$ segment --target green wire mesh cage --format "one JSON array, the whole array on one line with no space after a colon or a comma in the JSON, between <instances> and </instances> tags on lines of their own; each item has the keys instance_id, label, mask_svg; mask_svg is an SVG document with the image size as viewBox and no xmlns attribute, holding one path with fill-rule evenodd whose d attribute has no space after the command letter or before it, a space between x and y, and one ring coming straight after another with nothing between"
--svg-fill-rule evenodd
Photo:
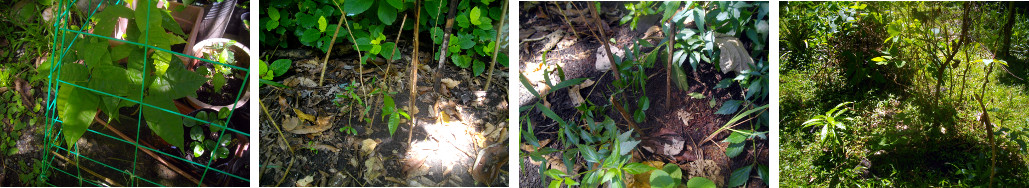
<instances>
[{"instance_id":1,"label":"green wire mesh cage","mask_svg":"<svg viewBox=\"0 0 1029 188\"><path fill-rule=\"evenodd\" d=\"M190 49L188 36L172 14L185 10L187 6L153 0L118 1L84 0L97 3L82 5L83 1L61 0L55 7L52 47L48 64L45 138L42 158L43 168L39 180L50 186L249 186L249 127L247 110L234 111L247 108L245 102L247 86L249 55L229 50L234 42L222 43L191 51L202 57L180 53L175 49ZM195 101L201 91L214 95L229 95L233 102L221 108L189 106L185 97ZM242 80L242 84L220 91L228 78ZM243 58L232 63L233 56Z\"/></svg>"}]
</instances>

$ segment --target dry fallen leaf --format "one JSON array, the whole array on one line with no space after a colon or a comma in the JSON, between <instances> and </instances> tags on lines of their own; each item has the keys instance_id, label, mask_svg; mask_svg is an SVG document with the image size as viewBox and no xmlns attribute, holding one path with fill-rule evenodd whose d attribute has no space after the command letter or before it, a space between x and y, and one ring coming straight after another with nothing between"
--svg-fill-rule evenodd
<instances>
[{"instance_id":1,"label":"dry fallen leaf","mask_svg":"<svg viewBox=\"0 0 1029 188\"><path fill-rule=\"evenodd\" d=\"M578 106L585 101L580 92L580 89L591 86L595 83L592 79L588 79L586 80L580 84L573 86L570 88L568 93L572 103L575 105L573 106Z\"/></svg>"},{"instance_id":2,"label":"dry fallen leaf","mask_svg":"<svg viewBox=\"0 0 1029 188\"><path fill-rule=\"evenodd\" d=\"M296 185L300 187L305 187L312 186L309 184L313 182L313 176L309 175L302 179L296 181Z\"/></svg>"},{"instance_id":3,"label":"dry fallen leaf","mask_svg":"<svg viewBox=\"0 0 1029 188\"><path fill-rule=\"evenodd\" d=\"M300 122L298 118L286 115L286 116L284 119L282 124L285 131L291 131L295 129L299 126Z\"/></svg>"},{"instance_id":4,"label":"dry fallen leaf","mask_svg":"<svg viewBox=\"0 0 1029 188\"><path fill-rule=\"evenodd\" d=\"M361 148L360 148L362 155L368 155L372 153L377 146L378 142L375 141L371 139L363 139L361 143Z\"/></svg>"},{"instance_id":5,"label":"dry fallen leaf","mask_svg":"<svg viewBox=\"0 0 1029 188\"><path fill-rule=\"evenodd\" d=\"M457 86L462 82L451 79L447 78L443 78L441 81L448 89L453 88Z\"/></svg>"},{"instance_id":6,"label":"dry fallen leaf","mask_svg":"<svg viewBox=\"0 0 1029 188\"><path fill-rule=\"evenodd\" d=\"M366 168L364 178L366 182L380 182L379 178L382 174L385 169L383 167L382 161L377 157L370 157L370 158L366 160L364 164Z\"/></svg>"},{"instance_id":7,"label":"dry fallen leaf","mask_svg":"<svg viewBox=\"0 0 1029 188\"><path fill-rule=\"evenodd\" d=\"M318 119L313 126L307 126L299 127L289 132L296 134L303 134L318 133L329 129L333 126L332 125L331 123L334 116L327 116L319 118Z\"/></svg>"},{"instance_id":8,"label":"dry fallen leaf","mask_svg":"<svg viewBox=\"0 0 1029 188\"><path fill-rule=\"evenodd\" d=\"M315 117L313 115L307 114L299 110L294 108L293 110L299 119L307 121L314 122L315 121Z\"/></svg>"},{"instance_id":9,"label":"dry fallen leaf","mask_svg":"<svg viewBox=\"0 0 1029 188\"><path fill-rule=\"evenodd\" d=\"M291 77L284 80L284 84L290 87L295 87L299 86L306 87L316 87L317 83L314 81L308 78L296 76L297 77Z\"/></svg>"}]
</instances>

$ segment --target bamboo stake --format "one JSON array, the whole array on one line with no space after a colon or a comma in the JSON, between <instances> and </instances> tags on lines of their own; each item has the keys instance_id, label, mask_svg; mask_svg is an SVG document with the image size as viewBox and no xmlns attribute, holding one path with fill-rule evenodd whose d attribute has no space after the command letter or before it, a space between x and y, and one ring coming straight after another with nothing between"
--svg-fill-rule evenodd
<instances>
[{"instance_id":1,"label":"bamboo stake","mask_svg":"<svg viewBox=\"0 0 1029 188\"><path fill-rule=\"evenodd\" d=\"M119 184L111 179L101 175L91 170L82 168L78 168L80 169L99 178L100 178L104 181L117 187L121 187L124 185ZM53 154L64 161L72 164L73 165L81 167L77 162L70 160L66 157L60 154L55 151L49 151Z\"/></svg>"},{"instance_id":2,"label":"bamboo stake","mask_svg":"<svg viewBox=\"0 0 1029 188\"><path fill-rule=\"evenodd\" d=\"M494 50L491 62L489 71L487 75L487 80L486 85L484 90L488 92L491 84L493 72L495 67L496 62L498 53L500 48L500 42L501 44L500 37L502 32L501 31L497 31ZM502 10L503 10L502 17L500 23L495 27L499 30L503 26L506 21L507 12L508 6L507 2L505 0Z\"/></svg>"}]
</instances>

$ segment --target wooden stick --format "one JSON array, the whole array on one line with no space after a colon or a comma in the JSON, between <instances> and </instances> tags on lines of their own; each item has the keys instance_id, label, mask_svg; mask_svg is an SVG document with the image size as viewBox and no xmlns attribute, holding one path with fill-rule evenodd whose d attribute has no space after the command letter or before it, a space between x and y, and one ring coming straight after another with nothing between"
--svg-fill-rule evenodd
<instances>
[{"instance_id":1,"label":"wooden stick","mask_svg":"<svg viewBox=\"0 0 1029 188\"><path fill-rule=\"evenodd\" d=\"M113 185L114 186L118 187L122 187L124 185L119 184L111 179L101 175L95 172L85 168L78 168L85 171L87 171L86 172L95 176L102 179L104 181ZM64 161L72 164L73 165L81 167L79 164L74 161L70 160L66 157L60 154L55 151L49 151L53 154Z\"/></svg>"},{"instance_id":2,"label":"wooden stick","mask_svg":"<svg viewBox=\"0 0 1029 188\"><path fill-rule=\"evenodd\" d=\"M262 112L263 111L268 118L271 123L272 121L273 127L275 127L280 136L281 140L285 143L286 143L287 147L292 154L294 151L288 142L288 141L285 140L285 138L284 134L282 134L281 130L274 120L268 112L265 106L262 101L259 100L259 104L261 105Z\"/></svg>"},{"instance_id":3,"label":"wooden stick","mask_svg":"<svg viewBox=\"0 0 1029 188\"><path fill-rule=\"evenodd\" d=\"M414 48L412 54L412 61L409 72L410 72L408 85L409 87L409 91L408 110L414 112L416 107L415 104L417 100L416 93L417 95L417 73L419 65L419 33L420 29L417 20L420 20L421 4L420 0L415 0L415 4L416 10L415 16L416 24L414 24L414 35L413 43ZM416 125L416 118L412 117L411 120L409 133L408 140L409 147L413 136L414 128ZM411 116L415 116L412 113Z\"/></svg>"},{"instance_id":4,"label":"wooden stick","mask_svg":"<svg viewBox=\"0 0 1029 188\"><path fill-rule=\"evenodd\" d=\"M441 78L440 71L443 65L446 61L446 57L448 49L449 40L454 23L454 19L456 11L458 0L451 0L449 6L450 4L450 9L447 16L443 37L439 53L439 56L437 68L434 72L433 79L435 81L434 88L437 92L438 95L443 95L439 93L440 82Z\"/></svg>"},{"instance_id":5,"label":"wooden stick","mask_svg":"<svg viewBox=\"0 0 1029 188\"><path fill-rule=\"evenodd\" d=\"M598 27L599 33L601 37L598 41L604 45L604 49L610 61L611 69L614 73L616 75L615 80L621 80L620 72L616 63L613 55L610 49L610 45L608 44L606 34L602 24L604 24L599 18L597 12L595 3L588 3L589 5L590 11L594 19L594 20Z\"/></svg>"},{"instance_id":6,"label":"wooden stick","mask_svg":"<svg viewBox=\"0 0 1029 188\"><path fill-rule=\"evenodd\" d=\"M487 80L486 85L484 90L488 92L491 84L492 79L492 75L494 70L500 46L501 40L500 42L501 31L497 31L494 50L491 62L489 71L487 75ZM499 30L504 24L506 20L508 5L505 0L502 10L503 10L502 17L500 21L496 27Z\"/></svg>"},{"instance_id":7,"label":"wooden stick","mask_svg":"<svg viewBox=\"0 0 1029 188\"><path fill-rule=\"evenodd\" d=\"M337 27L331 40L330 41L329 47L323 59L323 62L318 86L321 87L323 84L325 71L327 67L327 59L328 59L331 52L340 29L345 17L345 14L344 14L340 16L340 20L337 24Z\"/></svg>"}]
</instances>

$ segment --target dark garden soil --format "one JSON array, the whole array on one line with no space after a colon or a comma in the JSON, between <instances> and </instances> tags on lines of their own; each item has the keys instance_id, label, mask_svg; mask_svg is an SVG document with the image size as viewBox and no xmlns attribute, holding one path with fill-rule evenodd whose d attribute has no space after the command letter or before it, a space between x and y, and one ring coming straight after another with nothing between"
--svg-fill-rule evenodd
<instances>
[{"instance_id":1,"label":"dark garden soil","mask_svg":"<svg viewBox=\"0 0 1029 188\"><path fill-rule=\"evenodd\" d=\"M220 92L215 92L212 85L209 81L203 85L197 93L197 100L206 102L211 105L215 106L219 106L232 105L237 101L237 96L242 95L239 92L242 86L244 86L244 81L237 77L231 77L226 79L226 84L221 88Z\"/></svg>"},{"instance_id":2,"label":"dark garden soil","mask_svg":"<svg viewBox=\"0 0 1029 188\"><path fill-rule=\"evenodd\" d=\"M440 70L436 70L438 62L431 59L431 43L423 44L417 83L417 99L411 99L408 94L409 75L408 70L411 61L412 43L409 39L401 39L397 53L402 59L389 64L382 59L373 60L364 66L363 81L359 81L358 55L345 44L336 45L327 63L323 86L317 86L325 53L315 49L270 49L261 55L267 63L279 59L292 59L293 64L289 71L274 80L289 87L262 86L260 91L261 105L268 114L262 111L260 122L261 166L260 186L486 186L472 178L476 172L495 179L490 186L508 186L507 173L508 123L507 70L500 65L496 66L489 91L483 91L487 80L486 73L474 78L470 69L462 69L447 61ZM382 117L383 92L391 92L397 108L403 109L416 120L417 125L412 131L410 120L402 119L394 135L390 135L388 125ZM302 134L287 129L287 120L306 114L319 118L332 118L323 123L299 121L306 124L330 126L325 130ZM461 82L455 87L434 89L433 73L441 74L440 78ZM363 100L364 107L355 100L338 96L347 94L346 86L357 86L353 92ZM345 127L352 127L356 134L340 131ZM415 101L416 113L406 107ZM438 106L445 115L439 115L433 106ZM474 170L475 166L494 170ZM366 115L361 115L366 106L369 110ZM481 164L472 164L481 157ZM409 132L413 136L408 143Z\"/></svg>"},{"instance_id":3,"label":"dark garden soil","mask_svg":"<svg viewBox=\"0 0 1029 188\"><path fill-rule=\"evenodd\" d=\"M719 80L735 77L735 73L722 74L714 64L705 62L699 64L697 71L686 68L689 86L689 91L680 90L672 83L666 83L664 48L654 67L645 71L649 77L646 83L646 95L650 100L651 107L646 112L646 121L639 123L638 138L642 141L632 161L659 161L678 164L688 176L699 175L692 172L702 168L709 168L696 161L712 160L717 167L717 175L705 176L723 186L732 171L753 163L756 159L760 164L768 165L768 140L757 141L758 152L748 148L745 152L734 158L729 158L724 154L728 143L719 142L729 136L729 131L723 131L708 142L700 143L704 138L713 133L731 119L732 115L717 115L713 113L727 100L743 100L743 90L735 83L730 88L714 89ZM543 69L561 67L567 79L587 78L597 83L579 90L583 98L598 106L610 106L609 97L615 88L612 83L615 79L611 72L596 70L597 50L602 48L585 24L574 21L584 17L592 21L592 16L575 15L576 11L566 11L564 16L550 3L522 3L520 40L543 38L542 40L521 43L519 71L532 81L541 81ZM608 23L612 31L608 31L608 36L615 39L614 47L621 48L644 36L645 29L656 23L661 17L642 19L637 30L633 31L628 24L620 26L617 21L625 12L621 2L602 2L601 20ZM557 140L558 126L538 110L528 111L537 138L550 147L560 149ZM570 89L564 88L547 95L546 101L559 116L565 119L576 119L579 115L569 96ZM538 170L541 164L524 157L520 161L524 165L521 171L520 185L524 187L544 187ZM643 147L660 148L673 137L680 141L685 140L684 152L673 156L650 152ZM520 107L540 102L519 83ZM641 97L642 93L630 91L624 96L631 101L626 107L630 114L636 108L635 99ZM616 109L605 112L627 131L629 126ZM551 41L545 37L556 32L564 32L552 49L545 49ZM763 187L767 186L758 177L752 177L747 185ZM690 98L689 93L699 93L706 97L702 99ZM585 3L572 3L582 10L589 6ZM565 16L572 20L575 32L563 18ZM548 50L546 62L542 61L542 53ZM667 89L672 89L670 96L666 96ZM548 157L561 158L556 153ZM588 24L594 31L596 24ZM557 79L556 74L552 74L550 79ZM767 126L757 131L767 131ZM527 146L521 146L524 153ZM563 7L565 3L557 3ZM558 160L557 166L562 166Z\"/></svg>"}]
</instances>

